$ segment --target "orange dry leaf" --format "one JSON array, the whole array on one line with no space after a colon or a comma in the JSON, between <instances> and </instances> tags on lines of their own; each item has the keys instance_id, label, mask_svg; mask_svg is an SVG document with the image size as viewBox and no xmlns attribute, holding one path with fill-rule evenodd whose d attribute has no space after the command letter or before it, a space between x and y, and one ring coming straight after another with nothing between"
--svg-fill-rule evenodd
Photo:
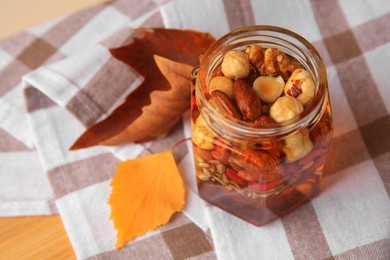
<instances>
[{"instance_id":1,"label":"orange dry leaf","mask_svg":"<svg viewBox=\"0 0 390 260\"><path fill-rule=\"evenodd\" d=\"M159 56L155 55L155 60L157 65L161 72L171 85L171 89L162 91L160 90L153 91L150 96L151 104L142 108L142 114L124 130L119 134L109 139L102 142L103 145L113 145L145 140L149 140L156 137L161 137L165 136L181 117L186 110L190 107L190 101L191 75L193 67L189 65L172 61Z\"/></svg>"},{"instance_id":2,"label":"orange dry leaf","mask_svg":"<svg viewBox=\"0 0 390 260\"><path fill-rule=\"evenodd\" d=\"M117 231L117 236L116 249L122 247L125 243L146 232L153 230L159 226L167 223L173 214L181 210L185 203L185 190L183 181L177 167L171 149L164 152L123 162L119 164L116 173L111 182L112 192L108 202L111 208L111 218Z\"/></svg>"},{"instance_id":3,"label":"orange dry leaf","mask_svg":"<svg viewBox=\"0 0 390 260\"><path fill-rule=\"evenodd\" d=\"M140 142L146 140L141 138L149 139L161 136L162 133L152 134L155 129L160 129L161 125L155 125L154 129L145 137L127 138L127 134L122 132L128 130L144 111L144 107L152 103L151 96L152 91L170 91L172 87L168 81L159 70L154 60L153 56L158 55L168 59L194 66L199 63L199 55L204 54L208 48L215 40L210 34L189 30L165 29L158 28L152 29L141 29L143 28L128 32L131 36L131 40L129 45L110 50L111 54L116 58L126 63L133 69L142 75L145 79L141 85L126 98L126 101L115 110L105 119L88 128L71 147L72 150L84 148L100 144L113 145L118 145L133 142ZM122 138L113 138L118 135L122 135ZM161 120L163 126L167 123ZM168 134L168 128L163 135Z\"/></svg>"}]
</instances>

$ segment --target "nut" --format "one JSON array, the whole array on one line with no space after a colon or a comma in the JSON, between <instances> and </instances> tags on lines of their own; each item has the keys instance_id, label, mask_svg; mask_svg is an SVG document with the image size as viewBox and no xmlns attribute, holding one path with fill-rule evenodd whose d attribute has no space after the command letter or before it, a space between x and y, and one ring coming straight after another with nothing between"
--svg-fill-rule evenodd
<instances>
[{"instance_id":1,"label":"nut","mask_svg":"<svg viewBox=\"0 0 390 260\"><path fill-rule=\"evenodd\" d=\"M233 161L241 167L248 173L252 175L252 177L258 180L262 178L262 175L266 175L271 173L274 169L278 167L279 161L277 157L263 150L248 149L243 151L236 151L232 153L232 157L236 159Z\"/></svg>"},{"instance_id":2,"label":"nut","mask_svg":"<svg viewBox=\"0 0 390 260\"><path fill-rule=\"evenodd\" d=\"M267 103L272 103L274 102L282 95L285 83L282 77L280 76L276 77L264 76L259 76L253 83L253 88L256 93L260 98L263 101Z\"/></svg>"},{"instance_id":3,"label":"nut","mask_svg":"<svg viewBox=\"0 0 390 260\"><path fill-rule=\"evenodd\" d=\"M200 114L197 119L194 125L193 126L192 136L192 140L199 148L207 150L211 150L215 148L213 142L214 138L214 134L209 130L204 120L202 115Z\"/></svg>"},{"instance_id":4,"label":"nut","mask_svg":"<svg viewBox=\"0 0 390 260\"><path fill-rule=\"evenodd\" d=\"M276 48L267 48L264 53L264 68L267 75L271 76L275 76L277 75L279 71L277 62L276 58L279 54L279 50Z\"/></svg>"},{"instance_id":5,"label":"nut","mask_svg":"<svg viewBox=\"0 0 390 260\"><path fill-rule=\"evenodd\" d=\"M212 100L213 99L220 109L222 111L218 111L227 117L231 116L232 117L239 119L241 119L241 115L237 107L236 106L228 97L224 92L217 90L216 90L211 93Z\"/></svg>"},{"instance_id":6,"label":"nut","mask_svg":"<svg viewBox=\"0 0 390 260\"><path fill-rule=\"evenodd\" d=\"M217 160L220 162L224 164L228 164L229 163L230 153L231 155L230 148L224 142L220 141L216 141L214 150L211 151L212 156ZM217 140L219 140L218 138Z\"/></svg>"},{"instance_id":7,"label":"nut","mask_svg":"<svg viewBox=\"0 0 390 260\"><path fill-rule=\"evenodd\" d=\"M289 57L285 54L284 53L280 53L276 58L278 65L279 69L284 80L287 80L293 72L294 71L299 68L301 68L301 64L297 62L293 61L291 61Z\"/></svg>"},{"instance_id":8,"label":"nut","mask_svg":"<svg viewBox=\"0 0 390 260\"><path fill-rule=\"evenodd\" d=\"M222 164L216 164L217 171L218 173L222 173L225 172L226 167Z\"/></svg>"},{"instance_id":9,"label":"nut","mask_svg":"<svg viewBox=\"0 0 390 260\"><path fill-rule=\"evenodd\" d=\"M205 150L200 148L195 145L193 145L193 149L195 154L200 157L203 161L208 161L213 159L213 157L210 150Z\"/></svg>"},{"instance_id":10,"label":"nut","mask_svg":"<svg viewBox=\"0 0 390 260\"><path fill-rule=\"evenodd\" d=\"M261 46L257 45L253 45L246 47L245 51L248 55L250 62L257 70L261 70L260 69L264 62L264 55Z\"/></svg>"},{"instance_id":11,"label":"nut","mask_svg":"<svg viewBox=\"0 0 390 260\"><path fill-rule=\"evenodd\" d=\"M310 139L309 134L309 130L306 128L299 130L288 136L285 140L286 145L283 149L284 152L286 156L286 161L289 162L293 162L298 160L302 158L306 155L313 149L313 145Z\"/></svg>"},{"instance_id":12,"label":"nut","mask_svg":"<svg viewBox=\"0 0 390 260\"><path fill-rule=\"evenodd\" d=\"M237 79L233 84L233 90L234 98L239 109L240 110L244 120L254 120L258 118L261 114L261 103L259 98L254 90L241 79Z\"/></svg>"},{"instance_id":13,"label":"nut","mask_svg":"<svg viewBox=\"0 0 390 260\"><path fill-rule=\"evenodd\" d=\"M221 66L223 74L227 77L232 79L243 78L247 77L249 74L250 69L250 65L249 58L247 54L240 51L237 51L234 50L227 52L224 58Z\"/></svg>"},{"instance_id":14,"label":"nut","mask_svg":"<svg viewBox=\"0 0 390 260\"><path fill-rule=\"evenodd\" d=\"M293 118L299 114L303 111L303 107L301 103L297 100L294 98L290 96L285 96L278 98L275 103L271 106L270 111L270 116L278 123L286 121Z\"/></svg>"},{"instance_id":15,"label":"nut","mask_svg":"<svg viewBox=\"0 0 390 260\"><path fill-rule=\"evenodd\" d=\"M315 88L314 82L309 72L304 69L300 68L295 70L287 81L284 90L285 95L294 97L300 101L303 105L307 104L314 96Z\"/></svg>"},{"instance_id":16,"label":"nut","mask_svg":"<svg viewBox=\"0 0 390 260\"><path fill-rule=\"evenodd\" d=\"M210 176L205 174L198 174L197 176L200 180L204 181L208 181L210 178Z\"/></svg>"},{"instance_id":17,"label":"nut","mask_svg":"<svg viewBox=\"0 0 390 260\"><path fill-rule=\"evenodd\" d=\"M211 95L213 91L217 90L221 91L226 94L229 98L229 99L233 100L233 92L232 87L233 83L232 79L222 76L217 76L219 77L214 77L210 82L209 88L209 92Z\"/></svg>"},{"instance_id":18,"label":"nut","mask_svg":"<svg viewBox=\"0 0 390 260\"><path fill-rule=\"evenodd\" d=\"M261 116L255 120L254 124L258 126L263 126L272 124L276 123L274 119L269 116L262 115L264 116Z\"/></svg>"}]
</instances>

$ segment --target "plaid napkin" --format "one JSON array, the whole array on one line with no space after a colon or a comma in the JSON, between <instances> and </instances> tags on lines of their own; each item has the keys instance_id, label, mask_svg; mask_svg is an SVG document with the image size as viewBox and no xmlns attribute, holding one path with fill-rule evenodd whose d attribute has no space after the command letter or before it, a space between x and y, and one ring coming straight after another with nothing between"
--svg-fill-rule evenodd
<instances>
[{"instance_id":1,"label":"plaid napkin","mask_svg":"<svg viewBox=\"0 0 390 260\"><path fill-rule=\"evenodd\" d=\"M6 39L0 42L0 216L59 213L78 258L113 259L144 258L181 259L311 259L390 259L390 140L390 92L388 87L390 60L390 3L386 1L302 1L291 3L284 1L228 1L206 0L160 1L122 1L97 6L75 14L63 17ZM109 208L106 202L110 193L109 181L119 161L163 150L190 134L187 113L166 139L141 145L129 145L115 148L95 147L74 152L67 151L73 141L90 125L106 117L141 81L142 77L122 63L110 57L106 47L119 47L131 40L131 27L149 27L188 28L210 32L217 38L235 28L251 24L270 24L292 29L311 41L322 54L328 69L329 84L334 115L335 135L329 158L322 192L317 198L290 214L263 227L254 227L212 206L204 204L196 195L191 148L183 146L175 155L189 191L188 202L183 214L176 214L169 224L138 238L119 251L114 251L115 233L112 223L108 220Z\"/></svg>"}]
</instances>

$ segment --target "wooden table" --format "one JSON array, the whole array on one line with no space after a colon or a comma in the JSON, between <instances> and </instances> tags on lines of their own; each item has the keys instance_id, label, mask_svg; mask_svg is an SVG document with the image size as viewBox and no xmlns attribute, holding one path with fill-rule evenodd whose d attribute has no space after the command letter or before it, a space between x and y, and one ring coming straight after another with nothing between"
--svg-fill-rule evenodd
<instances>
[{"instance_id":1,"label":"wooden table","mask_svg":"<svg viewBox=\"0 0 390 260\"><path fill-rule=\"evenodd\" d=\"M20 217L0 218L0 259L5 259L9 260L18 259L76 259L75 255L60 218L58 214L53 216L25 217Z\"/></svg>"}]
</instances>

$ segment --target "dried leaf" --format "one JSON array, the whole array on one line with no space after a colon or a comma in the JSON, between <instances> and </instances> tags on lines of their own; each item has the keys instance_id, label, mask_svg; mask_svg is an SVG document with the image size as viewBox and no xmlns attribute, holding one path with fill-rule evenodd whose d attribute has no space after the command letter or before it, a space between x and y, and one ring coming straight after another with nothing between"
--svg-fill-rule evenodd
<instances>
[{"instance_id":1,"label":"dried leaf","mask_svg":"<svg viewBox=\"0 0 390 260\"><path fill-rule=\"evenodd\" d=\"M151 98L150 96L153 91L164 91L172 89L168 81L167 81L157 67L153 57L154 54L182 63L188 64L194 66L198 64L199 55L203 54L215 40L210 34L189 30L163 29L155 28L157 29L138 29L134 31L132 39L129 45L115 49L110 50L111 54L116 58L128 64L145 78L144 82L126 98L126 101L115 110L106 119L91 126L79 138L70 149L74 150L100 144L109 139L119 134L131 125L143 112L143 108L151 103ZM119 139L118 142L110 142L110 145L117 145L132 142L133 140ZM154 126L157 129L161 126ZM144 140L135 140L139 142Z\"/></svg>"},{"instance_id":2,"label":"dried leaf","mask_svg":"<svg viewBox=\"0 0 390 260\"><path fill-rule=\"evenodd\" d=\"M142 108L142 114L121 133L101 143L104 145L113 145L144 140L149 140L157 137L161 137L165 136L181 117L185 111L190 108L191 95L191 74L193 67L189 65L172 61L159 56L155 55L155 60L158 67L171 86L170 90L157 90L152 92L150 96L151 104Z\"/></svg>"},{"instance_id":3,"label":"dried leaf","mask_svg":"<svg viewBox=\"0 0 390 260\"><path fill-rule=\"evenodd\" d=\"M168 223L172 215L183 208L185 201L185 190L183 181L176 166L172 151L170 150L164 152L123 162L119 164L117 171L111 183L112 188L112 192L108 202L111 208L111 218L117 231L117 237L116 248L122 247L125 243L146 232L153 230L159 226Z\"/></svg>"}]
</instances>

